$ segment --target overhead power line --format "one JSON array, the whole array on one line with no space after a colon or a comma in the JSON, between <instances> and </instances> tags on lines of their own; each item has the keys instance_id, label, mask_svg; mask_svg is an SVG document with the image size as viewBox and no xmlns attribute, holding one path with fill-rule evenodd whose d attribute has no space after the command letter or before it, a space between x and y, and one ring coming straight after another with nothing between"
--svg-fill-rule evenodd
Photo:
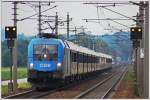
<instances>
[{"instance_id":1,"label":"overhead power line","mask_svg":"<svg viewBox=\"0 0 150 100\"><path fill-rule=\"evenodd\" d=\"M125 27L129 28L129 26L125 25L114 20L110 20L116 23Z\"/></svg>"},{"instance_id":2,"label":"overhead power line","mask_svg":"<svg viewBox=\"0 0 150 100\"><path fill-rule=\"evenodd\" d=\"M130 4L130 2L97 2L91 1L93 2L88 2L82 4Z\"/></svg>"},{"instance_id":3,"label":"overhead power line","mask_svg":"<svg viewBox=\"0 0 150 100\"><path fill-rule=\"evenodd\" d=\"M37 14L34 14L30 16L23 18L17 21L22 21L30 18L39 14L40 13L35 13ZM49 8L43 11L41 11L41 13L45 12L58 6L56 4L56 6Z\"/></svg>"},{"instance_id":4,"label":"overhead power line","mask_svg":"<svg viewBox=\"0 0 150 100\"><path fill-rule=\"evenodd\" d=\"M129 19L117 18L104 18L102 19L82 19L85 20L131 20L133 19Z\"/></svg>"},{"instance_id":5,"label":"overhead power line","mask_svg":"<svg viewBox=\"0 0 150 100\"><path fill-rule=\"evenodd\" d=\"M99 6L97 6L103 8L112 12L122 16L130 19L134 21L136 21L136 20L132 18L125 15L118 12L105 7Z\"/></svg>"},{"instance_id":6,"label":"overhead power line","mask_svg":"<svg viewBox=\"0 0 150 100\"><path fill-rule=\"evenodd\" d=\"M10 0L10 1L7 0L2 2L15 2L20 3L29 2L33 3L37 2L38 4L38 2L47 3L55 3L53 0L49 1L45 1L37 0L39 1L31 0L19 0L21 1L17 0L12 0L14 1Z\"/></svg>"}]
</instances>

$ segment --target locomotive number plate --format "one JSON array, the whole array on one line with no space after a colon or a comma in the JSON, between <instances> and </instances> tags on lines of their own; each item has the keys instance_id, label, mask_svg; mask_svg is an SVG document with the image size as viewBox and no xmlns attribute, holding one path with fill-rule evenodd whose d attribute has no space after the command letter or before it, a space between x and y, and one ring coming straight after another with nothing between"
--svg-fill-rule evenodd
<instances>
[{"instance_id":1,"label":"locomotive number plate","mask_svg":"<svg viewBox=\"0 0 150 100\"><path fill-rule=\"evenodd\" d=\"M40 67L51 67L51 65L49 64L40 64Z\"/></svg>"}]
</instances>

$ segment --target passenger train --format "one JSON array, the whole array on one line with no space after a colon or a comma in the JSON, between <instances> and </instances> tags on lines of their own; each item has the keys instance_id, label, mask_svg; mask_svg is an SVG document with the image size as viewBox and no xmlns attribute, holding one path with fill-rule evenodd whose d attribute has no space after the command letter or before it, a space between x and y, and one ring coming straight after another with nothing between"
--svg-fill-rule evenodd
<instances>
[{"instance_id":1,"label":"passenger train","mask_svg":"<svg viewBox=\"0 0 150 100\"><path fill-rule=\"evenodd\" d=\"M69 41L62 41L61 39L53 38L46 38L42 37L44 38L38 38L32 39L28 46L28 80L31 84L37 88L48 86L56 86L65 82L68 82L81 79L82 78L87 77L89 74L98 72L103 70L110 69L112 66L112 62L113 58L110 55L102 53L96 52L87 48L80 46L77 45Z\"/></svg>"}]
</instances>

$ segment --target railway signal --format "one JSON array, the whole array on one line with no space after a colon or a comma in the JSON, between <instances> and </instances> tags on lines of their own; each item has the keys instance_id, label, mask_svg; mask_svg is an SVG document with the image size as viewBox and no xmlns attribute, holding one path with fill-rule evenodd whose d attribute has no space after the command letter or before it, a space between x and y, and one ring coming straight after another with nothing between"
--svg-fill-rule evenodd
<instances>
[{"instance_id":1,"label":"railway signal","mask_svg":"<svg viewBox=\"0 0 150 100\"><path fill-rule=\"evenodd\" d=\"M17 37L17 28L14 26L9 26L5 27L5 38L8 39L16 39Z\"/></svg>"},{"instance_id":2,"label":"railway signal","mask_svg":"<svg viewBox=\"0 0 150 100\"><path fill-rule=\"evenodd\" d=\"M9 92L13 92L14 87L13 89L13 83L12 79L13 75L12 77L13 69L12 67L13 63L12 64L13 56L13 52L14 42L17 37L17 30L16 26L6 26L5 29L5 37L7 41L8 48L10 48L11 60L10 74L10 83L8 83L8 86Z\"/></svg>"},{"instance_id":3,"label":"railway signal","mask_svg":"<svg viewBox=\"0 0 150 100\"><path fill-rule=\"evenodd\" d=\"M142 39L142 27L131 27L130 30L131 35L129 36L131 36L131 40L137 40Z\"/></svg>"},{"instance_id":4,"label":"railway signal","mask_svg":"<svg viewBox=\"0 0 150 100\"><path fill-rule=\"evenodd\" d=\"M7 41L7 44L9 48L13 48L14 46L14 41L17 37L17 30L16 26L6 26L5 29L5 37Z\"/></svg>"}]
</instances>

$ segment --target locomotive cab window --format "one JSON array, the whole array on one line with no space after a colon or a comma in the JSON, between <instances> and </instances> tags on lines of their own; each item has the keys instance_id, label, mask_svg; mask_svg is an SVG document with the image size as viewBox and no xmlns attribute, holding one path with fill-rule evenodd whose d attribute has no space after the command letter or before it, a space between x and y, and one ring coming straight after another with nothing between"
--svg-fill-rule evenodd
<instances>
[{"instance_id":1,"label":"locomotive cab window","mask_svg":"<svg viewBox=\"0 0 150 100\"><path fill-rule=\"evenodd\" d=\"M54 61L57 60L58 56L58 49L57 45L34 45L33 50L33 56L34 60L41 60L39 61L44 60L50 60Z\"/></svg>"}]
</instances>

